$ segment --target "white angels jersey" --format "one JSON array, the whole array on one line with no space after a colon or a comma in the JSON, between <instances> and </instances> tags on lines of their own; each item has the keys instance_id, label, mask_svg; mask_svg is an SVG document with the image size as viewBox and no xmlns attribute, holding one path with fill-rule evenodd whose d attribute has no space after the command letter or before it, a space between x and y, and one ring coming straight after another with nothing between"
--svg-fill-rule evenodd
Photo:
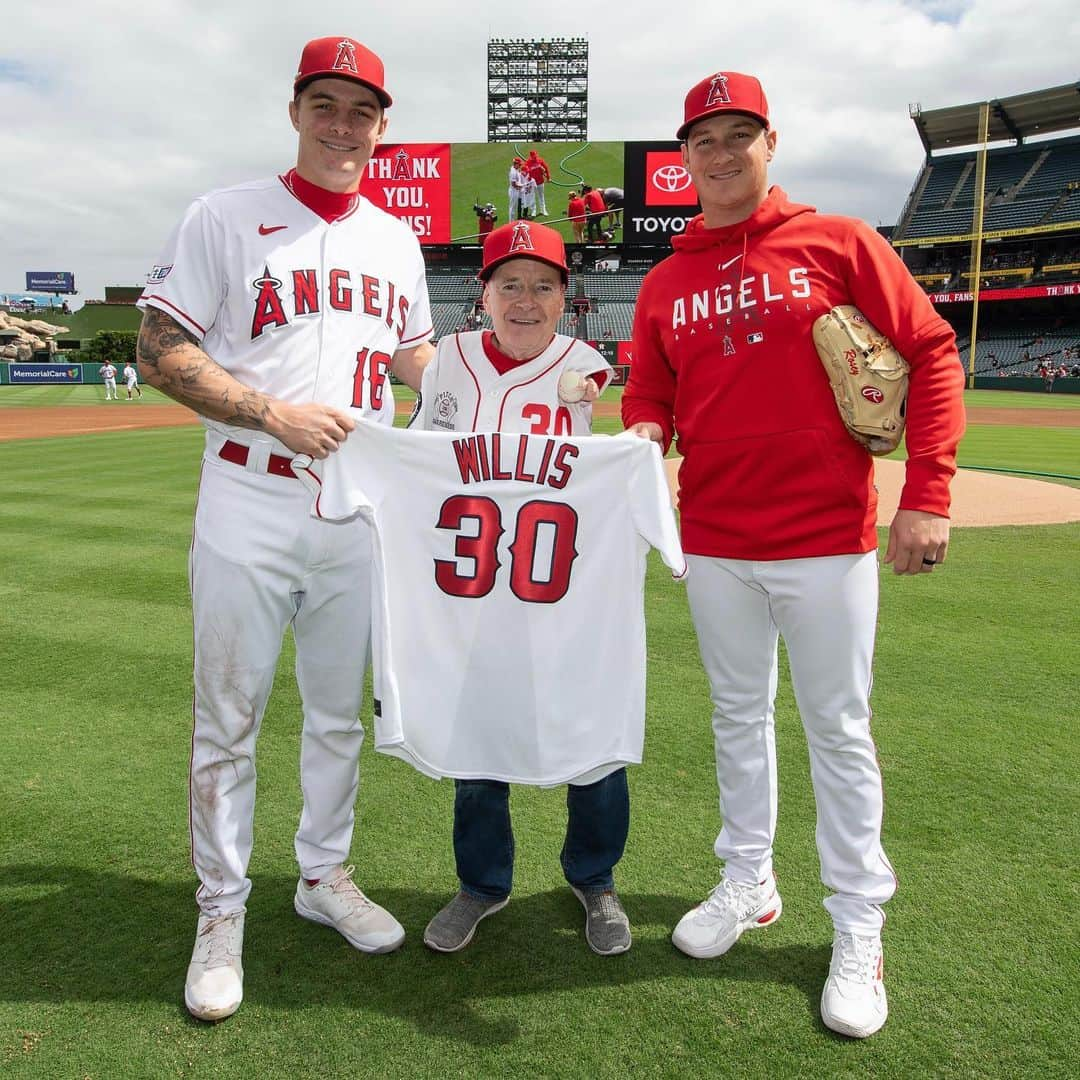
<instances>
[{"instance_id":1,"label":"white angels jersey","mask_svg":"<svg viewBox=\"0 0 1080 1080\"><path fill-rule=\"evenodd\" d=\"M402 223L358 195L353 210L329 224L294 194L288 175L259 180L207 194L193 201L149 276L138 307L158 307L194 335L205 352L243 384L291 403L319 402L392 424L395 407L388 374L393 353L416 346L429 339L432 326L422 255L414 233ZM205 425L246 444L250 432L204 418ZM272 449L287 456L291 451L277 443Z\"/></svg>"},{"instance_id":2,"label":"white angels jersey","mask_svg":"<svg viewBox=\"0 0 1080 1080\"><path fill-rule=\"evenodd\" d=\"M523 431L535 434L564 435L585 435L591 432L592 406L584 401L568 405L558 398L558 379L567 369L595 377L602 392L614 376L613 370L599 352L581 340L558 334L541 354L500 375L483 350L483 330L449 335L438 342L436 354L424 371L418 405L410 426L422 430L465 431Z\"/></svg>"},{"instance_id":3,"label":"white angels jersey","mask_svg":"<svg viewBox=\"0 0 1080 1080\"><path fill-rule=\"evenodd\" d=\"M493 432L451 434L399 430L361 422L337 452L314 468L295 468L315 495L312 514L335 521L359 513L373 525L373 651L376 750L405 759L426 775L545 785L593 781L625 763L641 763L644 735L646 653L643 590L648 548L656 547L677 578L686 570L659 449L652 441L631 436L564 438Z\"/></svg>"}]
</instances>

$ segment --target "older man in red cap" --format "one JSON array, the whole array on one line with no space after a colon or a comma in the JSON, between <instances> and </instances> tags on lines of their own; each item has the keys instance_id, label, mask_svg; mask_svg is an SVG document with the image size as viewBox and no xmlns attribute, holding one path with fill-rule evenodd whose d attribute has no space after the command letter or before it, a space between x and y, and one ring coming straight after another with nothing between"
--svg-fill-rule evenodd
<instances>
[{"instance_id":1,"label":"older man in red cap","mask_svg":"<svg viewBox=\"0 0 1080 1080\"><path fill-rule=\"evenodd\" d=\"M689 565L688 592L702 659L711 684L717 772L723 821L714 852L724 863L720 884L674 928L673 944L692 957L723 955L746 930L768 926L782 914L773 868L777 791L774 721L778 637L785 639L794 692L808 741L817 814L817 845L834 933L832 961L820 1003L824 1024L850 1037L868 1037L885 1023L888 1008L882 976L882 905L894 894L895 877L881 844L882 788L870 727L869 694L878 598L876 507L872 458L842 424L810 331L815 320L837 305L855 305L891 340L911 365L907 420L907 481L890 529L885 561L900 575L928 574L944 561L949 539L949 486L963 424L962 375L952 332L883 238L862 222L793 203L766 178L777 144L764 91L754 76L719 70L689 90L677 135L703 210L643 282L634 316L634 362L622 406L625 426L667 447L676 431L684 458L680 471L681 530Z\"/></svg>"},{"instance_id":2,"label":"older man in red cap","mask_svg":"<svg viewBox=\"0 0 1080 1080\"><path fill-rule=\"evenodd\" d=\"M557 230L534 222L520 221L495 229L485 240L480 280L484 283L483 303L494 329L449 335L439 341L436 355L425 371L413 427L437 431L490 431L578 436L591 434L592 402L611 380L613 372L601 355L583 341L556 333L564 309L568 272L563 242ZM613 868L622 856L629 827L629 799L625 767L604 768L567 785L568 823L561 861L566 879L586 911L586 942L599 955L613 955L631 948L629 922L614 887ZM470 944L479 921L507 906L512 883L514 843L509 810L509 784L494 780L455 780L453 839L460 890L427 926L423 941L436 952L455 952Z\"/></svg>"},{"instance_id":3,"label":"older man in red cap","mask_svg":"<svg viewBox=\"0 0 1080 1080\"><path fill-rule=\"evenodd\" d=\"M189 788L193 863L198 877L199 928L185 986L185 1002L193 1017L217 1021L237 1011L243 992L242 952L255 801L255 746L284 634L291 626L296 644L296 672L303 708L300 773L303 807L294 843L300 874L292 904L300 917L334 928L361 952L385 952L399 947L405 934L397 920L359 891L348 863L357 789L364 656L370 633L370 537L362 521L332 524L310 517L310 497L289 466L294 454L324 459L340 446L361 416L391 425L394 411L389 372L416 388L430 354L431 320L421 253L411 230L357 194L363 173L387 126L383 63L369 48L347 36L311 40L302 51L288 113L299 138L296 166L283 174L205 195L192 203L147 279L137 356L146 380L199 414L207 429L190 563L194 626L194 725Z\"/></svg>"}]
</instances>

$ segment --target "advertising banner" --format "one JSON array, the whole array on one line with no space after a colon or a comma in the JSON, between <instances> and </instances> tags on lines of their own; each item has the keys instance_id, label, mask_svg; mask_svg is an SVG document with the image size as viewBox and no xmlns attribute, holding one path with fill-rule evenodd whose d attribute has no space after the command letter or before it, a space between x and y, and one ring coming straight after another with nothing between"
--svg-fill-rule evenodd
<instances>
[{"instance_id":1,"label":"advertising banner","mask_svg":"<svg viewBox=\"0 0 1080 1080\"><path fill-rule=\"evenodd\" d=\"M631 142L624 144L625 200L623 242L627 244L649 245L666 244L672 236L685 230L687 224L699 211L696 194L688 172L682 163L680 144L675 141L665 142Z\"/></svg>"},{"instance_id":2,"label":"advertising banner","mask_svg":"<svg viewBox=\"0 0 1080 1080\"><path fill-rule=\"evenodd\" d=\"M601 191L612 212L603 216L602 227L608 235L601 243L620 243L624 147L621 142L515 142L511 143L402 143L380 145L365 171L360 190L373 204L406 222L424 245L454 243L478 245L489 230L524 215L520 195L511 197L512 170L529 173L533 183L543 185L529 190L527 215L557 229L568 244L576 239L567 216L569 194L587 184ZM515 185L520 190L520 175Z\"/></svg>"},{"instance_id":3,"label":"advertising banner","mask_svg":"<svg viewBox=\"0 0 1080 1080\"><path fill-rule=\"evenodd\" d=\"M26 272L26 292L66 293L71 294L75 293L74 272Z\"/></svg>"},{"instance_id":4,"label":"advertising banner","mask_svg":"<svg viewBox=\"0 0 1080 1080\"><path fill-rule=\"evenodd\" d=\"M602 192L607 207L590 242L601 252L609 246L668 247L671 237L681 232L699 211L696 194L676 141L634 142L563 142L519 143L394 143L380 146L366 168L360 190L374 205L406 222L424 245L480 244L489 230L526 215L557 228L566 243L577 241L567 213L570 194L589 186ZM532 184L521 180L528 173Z\"/></svg>"},{"instance_id":5,"label":"advertising banner","mask_svg":"<svg viewBox=\"0 0 1080 1080\"><path fill-rule=\"evenodd\" d=\"M8 381L12 384L81 384L83 380L82 364L52 364L48 363L32 364L9 363L8 368Z\"/></svg>"},{"instance_id":6,"label":"advertising banner","mask_svg":"<svg viewBox=\"0 0 1080 1080\"><path fill-rule=\"evenodd\" d=\"M451 237L451 146L446 143L413 143L409 144L386 144L378 147L369 163L359 191L376 206L405 222L423 243L448 243Z\"/></svg>"},{"instance_id":7,"label":"advertising banner","mask_svg":"<svg viewBox=\"0 0 1080 1080\"><path fill-rule=\"evenodd\" d=\"M1075 296L1080 296L1080 284L1074 283L1052 285L1030 286L1009 289L1001 288L982 289L979 294L980 302ZM953 303L969 303L974 301L974 294L971 290L931 293L927 295L934 305Z\"/></svg>"}]
</instances>

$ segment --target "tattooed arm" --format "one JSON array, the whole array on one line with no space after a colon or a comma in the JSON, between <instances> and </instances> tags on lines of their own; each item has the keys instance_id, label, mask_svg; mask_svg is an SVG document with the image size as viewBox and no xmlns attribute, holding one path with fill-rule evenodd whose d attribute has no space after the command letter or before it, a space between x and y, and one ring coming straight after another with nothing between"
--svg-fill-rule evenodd
<instances>
[{"instance_id":1,"label":"tattooed arm","mask_svg":"<svg viewBox=\"0 0 1080 1080\"><path fill-rule=\"evenodd\" d=\"M320 404L293 405L253 389L238 381L199 347L194 336L167 314L153 306L144 310L137 346L138 369L146 382L201 415L233 425L267 433L282 442L295 453L322 459L337 448L355 426L353 419L340 410Z\"/></svg>"}]
</instances>

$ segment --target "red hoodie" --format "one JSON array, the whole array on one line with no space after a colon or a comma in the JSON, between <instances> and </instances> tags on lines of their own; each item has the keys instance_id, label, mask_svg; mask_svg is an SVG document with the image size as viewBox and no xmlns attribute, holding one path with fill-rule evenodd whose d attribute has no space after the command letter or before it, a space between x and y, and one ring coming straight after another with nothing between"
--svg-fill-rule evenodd
<instances>
[{"instance_id":1,"label":"red hoodie","mask_svg":"<svg viewBox=\"0 0 1080 1080\"><path fill-rule=\"evenodd\" d=\"M900 507L947 515L957 445L964 428L962 393L964 379L952 332L884 239L863 222L847 217L820 215L811 207L793 203L775 186L750 218L734 225L708 229L699 214L673 242L674 254L655 267L642 283L635 312L631 374L622 400L623 423L657 422L668 446L675 431L684 461L679 472L682 543L687 553L740 559L771 560L866 552L877 547L872 457L846 432L810 333L814 320L838 304L855 304L895 345L911 366L906 436L908 463Z\"/></svg>"}]
</instances>

